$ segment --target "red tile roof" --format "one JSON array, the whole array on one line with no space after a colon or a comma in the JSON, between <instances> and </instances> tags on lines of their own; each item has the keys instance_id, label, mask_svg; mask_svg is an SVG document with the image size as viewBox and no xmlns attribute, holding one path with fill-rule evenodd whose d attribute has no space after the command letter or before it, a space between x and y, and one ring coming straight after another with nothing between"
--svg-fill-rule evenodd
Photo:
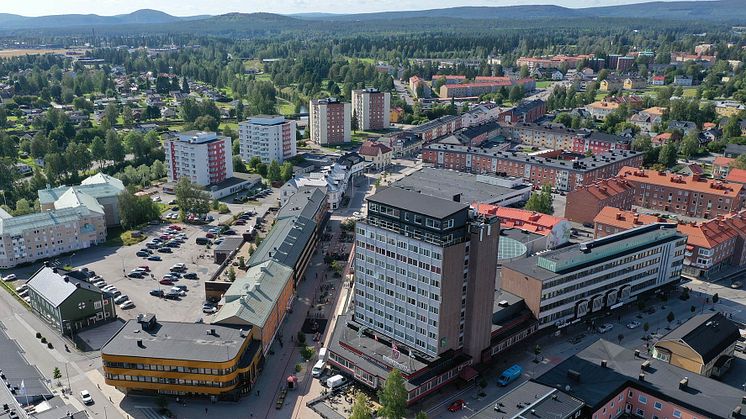
<instances>
[{"instance_id":1,"label":"red tile roof","mask_svg":"<svg viewBox=\"0 0 746 419\"><path fill-rule=\"evenodd\" d=\"M578 188L578 190L585 190L587 191L596 198L600 200L614 196L620 193L633 188L633 186L626 180L620 177L615 177L613 178L605 179L583 187Z\"/></svg>"},{"instance_id":2,"label":"red tile roof","mask_svg":"<svg viewBox=\"0 0 746 419\"><path fill-rule=\"evenodd\" d=\"M477 211L481 214L489 214L497 216L500 220L500 227L504 229L515 228L544 236L549 235L554 226L561 222L567 222L565 218L556 217L532 211L486 204L476 204Z\"/></svg>"},{"instance_id":3,"label":"red tile roof","mask_svg":"<svg viewBox=\"0 0 746 419\"><path fill-rule=\"evenodd\" d=\"M380 154L384 154L388 153L392 151L392 149L382 143L370 141L365 141L358 150L358 154L368 156L372 156L374 157Z\"/></svg>"},{"instance_id":4,"label":"red tile roof","mask_svg":"<svg viewBox=\"0 0 746 419\"><path fill-rule=\"evenodd\" d=\"M700 223L679 223L677 227L678 231L688 236L687 245L696 246L706 248L711 248L736 237L739 233L746 236L746 209L738 213ZM646 214L639 214L633 211L627 211L607 206L594 218L594 223L625 229L629 229L658 222L666 222L666 219Z\"/></svg>"},{"instance_id":5,"label":"red tile roof","mask_svg":"<svg viewBox=\"0 0 746 419\"><path fill-rule=\"evenodd\" d=\"M742 169L733 168L729 172L725 179L726 181L738 183L742 184L746 184L746 170Z\"/></svg>"},{"instance_id":6,"label":"red tile roof","mask_svg":"<svg viewBox=\"0 0 746 419\"><path fill-rule=\"evenodd\" d=\"M651 140L653 144L664 144L671 140L672 136L672 133L661 133L652 138Z\"/></svg>"},{"instance_id":7,"label":"red tile roof","mask_svg":"<svg viewBox=\"0 0 746 419\"><path fill-rule=\"evenodd\" d=\"M730 166L728 165L735 159L721 156L714 158L713 164L722 167Z\"/></svg>"},{"instance_id":8,"label":"red tile roof","mask_svg":"<svg viewBox=\"0 0 746 419\"><path fill-rule=\"evenodd\" d=\"M650 184L669 187L678 189L727 197L735 197L741 193L743 189L743 185L736 183L732 183L709 179L702 179L696 180L691 176L685 176L668 173L625 166L620 170L619 175L630 181L645 184Z\"/></svg>"}]
</instances>

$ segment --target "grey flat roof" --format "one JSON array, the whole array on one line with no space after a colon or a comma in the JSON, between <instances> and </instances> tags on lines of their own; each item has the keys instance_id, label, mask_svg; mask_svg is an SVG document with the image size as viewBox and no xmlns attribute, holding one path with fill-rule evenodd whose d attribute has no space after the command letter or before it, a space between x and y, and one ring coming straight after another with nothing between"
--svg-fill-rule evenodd
<instances>
[{"instance_id":1,"label":"grey flat roof","mask_svg":"<svg viewBox=\"0 0 746 419\"><path fill-rule=\"evenodd\" d=\"M243 244L244 240L242 236L226 236L223 240L219 245L215 247L214 252L231 252L239 248Z\"/></svg>"},{"instance_id":2,"label":"grey flat roof","mask_svg":"<svg viewBox=\"0 0 746 419\"><path fill-rule=\"evenodd\" d=\"M247 262L248 266L254 266L260 264L269 260L273 260L290 268L293 270L314 233L317 226L313 220L303 217L286 217L284 218L278 218L270 231Z\"/></svg>"},{"instance_id":3,"label":"grey flat roof","mask_svg":"<svg viewBox=\"0 0 746 419\"><path fill-rule=\"evenodd\" d=\"M556 389L534 381L527 381L514 388L491 404L473 415L470 419L491 419L500 418L507 419L536 417L537 418L566 418L583 407L585 403ZM494 409L495 404L499 406L500 412Z\"/></svg>"},{"instance_id":4,"label":"grey flat roof","mask_svg":"<svg viewBox=\"0 0 746 419\"><path fill-rule=\"evenodd\" d=\"M212 362L224 362L232 360L238 355L246 337L242 337L238 328L223 326L214 324L175 322L157 322L151 330L143 330L141 324L134 318L128 321L101 349L102 355L122 356L135 357ZM216 331L215 335L208 333L212 328ZM137 345L142 339L142 347ZM249 330L246 325L243 330Z\"/></svg>"},{"instance_id":5,"label":"grey flat roof","mask_svg":"<svg viewBox=\"0 0 746 419\"><path fill-rule=\"evenodd\" d=\"M539 383L563 389L570 387L569 394L583 401L593 409L604 405L621 391L630 386L698 413L706 417L730 418L734 408L742 405L743 390L691 372L653 358L636 357L634 351L602 339L600 339L579 353L569 358L536 379ZM684 377L688 377L688 386L683 389L679 389L679 383ZM571 370L580 374L579 380L572 378L567 374ZM650 366L641 371L641 365L646 360L650 361ZM638 377L641 372L645 373L644 381L640 381ZM601 366L601 360L606 360L607 367Z\"/></svg>"},{"instance_id":6,"label":"grey flat roof","mask_svg":"<svg viewBox=\"0 0 746 419\"><path fill-rule=\"evenodd\" d=\"M424 215L442 219L460 211L469 208L469 204L464 202L456 202L451 200L393 186L381 190L368 198L369 201L378 203Z\"/></svg>"},{"instance_id":7,"label":"grey flat roof","mask_svg":"<svg viewBox=\"0 0 746 419\"><path fill-rule=\"evenodd\" d=\"M297 192L290 196L284 206L278 211L278 218L301 216L313 220L320 210L326 196L326 193L323 188L312 186L301 186Z\"/></svg>"},{"instance_id":8,"label":"grey flat roof","mask_svg":"<svg viewBox=\"0 0 746 419\"><path fill-rule=\"evenodd\" d=\"M587 264L597 264L610 257L617 257L627 252L635 250L643 246L649 246L654 243L685 237L674 230L672 235L661 236L660 232L663 228L668 229L663 223L657 223L640 227L588 242L571 245L527 258L519 259L505 263L503 267L517 271L543 281L562 275L567 270L574 269ZM538 266L540 258L555 263L559 268L555 271ZM672 229L676 225L669 224ZM562 270L563 265L568 267ZM583 248L588 248L584 252Z\"/></svg>"},{"instance_id":9,"label":"grey flat roof","mask_svg":"<svg viewBox=\"0 0 746 419\"><path fill-rule=\"evenodd\" d=\"M461 201L468 203L474 202L491 203L502 200L505 195L511 195L523 193L526 188L530 189L530 185L522 184L523 188L511 188L478 181L478 175L451 170L425 167L404 177L392 184L392 186L415 191L428 195L450 200L456 195L461 194Z\"/></svg>"}]
</instances>

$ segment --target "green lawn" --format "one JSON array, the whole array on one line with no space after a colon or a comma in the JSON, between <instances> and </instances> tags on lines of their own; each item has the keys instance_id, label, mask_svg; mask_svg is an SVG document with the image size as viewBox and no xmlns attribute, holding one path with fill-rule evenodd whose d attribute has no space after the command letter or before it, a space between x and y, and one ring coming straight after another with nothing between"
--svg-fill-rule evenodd
<instances>
[{"instance_id":1,"label":"green lawn","mask_svg":"<svg viewBox=\"0 0 746 419\"><path fill-rule=\"evenodd\" d=\"M255 79L259 81L271 81L271 79L270 74L266 73L261 73L263 74L259 74L255 75Z\"/></svg>"},{"instance_id":2,"label":"green lawn","mask_svg":"<svg viewBox=\"0 0 746 419\"><path fill-rule=\"evenodd\" d=\"M295 107L293 104L286 100L278 97L277 102L277 111L282 115L291 115L295 113Z\"/></svg>"},{"instance_id":3,"label":"green lawn","mask_svg":"<svg viewBox=\"0 0 746 419\"><path fill-rule=\"evenodd\" d=\"M551 81L540 81L536 82L536 88L542 88L544 89L549 87L551 83Z\"/></svg>"}]
</instances>

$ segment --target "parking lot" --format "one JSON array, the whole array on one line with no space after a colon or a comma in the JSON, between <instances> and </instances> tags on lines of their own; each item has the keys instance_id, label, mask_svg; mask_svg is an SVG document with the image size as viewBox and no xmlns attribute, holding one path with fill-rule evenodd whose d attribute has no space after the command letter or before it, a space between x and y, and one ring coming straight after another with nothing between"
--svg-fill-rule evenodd
<instances>
[{"instance_id":1,"label":"parking lot","mask_svg":"<svg viewBox=\"0 0 746 419\"><path fill-rule=\"evenodd\" d=\"M203 282L214 274L218 267L213 261L211 249L196 244L195 239L204 236L210 225L198 226L178 223L186 237L184 244L172 249L172 253L160 253L154 250L153 254L161 257L162 261L151 261L135 255L139 250L145 247L145 243L154 237L159 237L162 229L170 224L151 226L143 231L148 238L140 244L118 248L115 252L97 258L87 254L85 259L93 259L89 264L74 257L73 261L77 268L86 268L93 270L109 284L113 285L134 303L135 307L128 310L118 309L119 316L124 319L133 319L141 312L154 313L160 320L183 321L195 321L203 317L201 307L205 300L205 294ZM176 301L149 295L150 290L160 289L167 293L173 286L158 283L169 271L170 267L177 263L185 263L188 272L197 273L198 280L180 278L174 285L187 285L187 294ZM132 270L141 266L146 266L151 270L142 278L131 278L127 276ZM91 250L96 253L97 248Z\"/></svg>"}]
</instances>

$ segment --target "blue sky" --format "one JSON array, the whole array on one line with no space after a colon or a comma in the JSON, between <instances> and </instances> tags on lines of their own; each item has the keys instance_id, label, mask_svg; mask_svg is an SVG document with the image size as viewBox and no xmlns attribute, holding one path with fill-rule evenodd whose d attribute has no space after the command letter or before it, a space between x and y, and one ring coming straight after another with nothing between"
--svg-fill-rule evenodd
<instances>
[{"instance_id":1,"label":"blue sky","mask_svg":"<svg viewBox=\"0 0 746 419\"><path fill-rule=\"evenodd\" d=\"M0 13L9 13L32 16L78 13L86 14L113 15L127 13L140 9L150 8L163 11L173 15L182 16L205 14L213 15L234 12L269 12L285 14L315 12L351 13L404 10L414 10L460 6L497 6L512 5L553 4L568 7L584 7L639 3L644 0L485 0L404 0L214 0L56 0L0 0Z\"/></svg>"}]
</instances>

